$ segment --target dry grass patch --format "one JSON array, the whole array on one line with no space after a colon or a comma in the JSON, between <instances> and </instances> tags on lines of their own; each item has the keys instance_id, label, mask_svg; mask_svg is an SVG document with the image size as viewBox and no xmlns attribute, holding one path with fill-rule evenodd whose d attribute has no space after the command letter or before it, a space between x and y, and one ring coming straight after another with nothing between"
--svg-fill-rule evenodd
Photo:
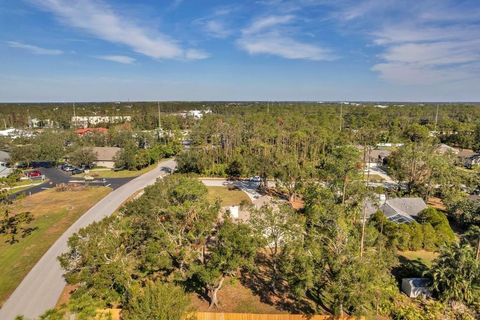
<instances>
[{"instance_id":1,"label":"dry grass patch","mask_svg":"<svg viewBox=\"0 0 480 320\"><path fill-rule=\"evenodd\" d=\"M12 212L19 212L30 211L35 219L30 226L37 229L24 238L19 238L19 242L12 245L8 244L4 235L0 236L0 305L4 302L25 276L52 244L61 236L66 229L91 207L109 193L112 189L104 187L90 187L75 191L66 191L60 192L53 189L47 190L16 201L12 206Z\"/></svg>"}]
</instances>

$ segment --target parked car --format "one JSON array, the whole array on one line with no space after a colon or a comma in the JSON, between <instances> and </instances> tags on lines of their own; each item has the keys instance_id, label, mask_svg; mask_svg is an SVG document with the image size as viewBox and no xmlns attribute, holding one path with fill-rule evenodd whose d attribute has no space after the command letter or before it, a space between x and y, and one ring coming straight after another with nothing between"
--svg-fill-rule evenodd
<instances>
[{"instance_id":1,"label":"parked car","mask_svg":"<svg viewBox=\"0 0 480 320\"><path fill-rule=\"evenodd\" d=\"M66 172L70 172L73 171L76 167L67 163L65 165L64 163L61 167L61 171L62 170Z\"/></svg>"},{"instance_id":2,"label":"parked car","mask_svg":"<svg viewBox=\"0 0 480 320\"><path fill-rule=\"evenodd\" d=\"M249 177L249 181L254 182L261 182L261 177L259 176L255 176L250 178Z\"/></svg>"},{"instance_id":3,"label":"parked car","mask_svg":"<svg viewBox=\"0 0 480 320\"><path fill-rule=\"evenodd\" d=\"M80 168L75 167L70 171L72 175L74 175L84 173L84 170Z\"/></svg>"},{"instance_id":4,"label":"parked car","mask_svg":"<svg viewBox=\"0 0 480 320\"><path fill-rule=\"evenodd\" d=\"M32 170L34 171L25 172L25 176L31 179L40 178L44 175L38 170Z\"/></svg>"}]
</instances>

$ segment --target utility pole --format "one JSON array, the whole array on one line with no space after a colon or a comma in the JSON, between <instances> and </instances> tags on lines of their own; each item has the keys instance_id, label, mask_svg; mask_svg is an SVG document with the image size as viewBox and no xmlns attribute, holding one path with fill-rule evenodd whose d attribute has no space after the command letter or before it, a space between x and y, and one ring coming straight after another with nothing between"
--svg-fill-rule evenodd
<instances>
[{"instance_id":1,"label":"utility pole","mask_svg":"<svg viewBox=\"0 0 480 320\"><path fill-rule=\"evenodd\" d=\"M340 107L340 131L342 131L343 125L343 102Z\"/></svg>"},{"instance_id":2,"label":"utility pole","mask_svg":"<svg viewBox=\"0 0 480 320\"><path fill-rule=\"evenodd\" d=\"M28 127L31 128L31 119L29 111L29 109L27 109Z\"/></svg>"},{"instance_id":3,"label":"utility pole","mask_svg":"<svg viewBox=\"0 0 480 320\"><path fill-rule=\"evenodd\" d=\"M267 101L267 113L269 113L269 101Z\"/></svg>"},{"instance_id":4,"label":"utility pole","mask_svg":"<svg viewBox=\"0 0 480 320\"><path fill-rule=\"evenodd\" d=\"M434 131L438 130L437 129L438 117L439 110L439 106L437 103L436 113L435 120L435 124Z\"/></svg>"},{"instance_id":5,"label":"utility pole","mask_svg":"<svg viewBox=\"0 0 480 320\"><path fill-rule=\"evenodd\" d=\"M76 116L75 103L73 103L73 122L72 120L74 128L76 127L76 123L77 121Z\"/></svg>"},{"instance_id":6,"label":"utility pole","mask_svg":"<svg viewBox=\"0 0 480 320\"><path fill-rule=\"evenodd\" d=\"M158 117L158 128L159 140L161 137L161 111L159 101L157 101Z\"/></svg>"}]
</instances>

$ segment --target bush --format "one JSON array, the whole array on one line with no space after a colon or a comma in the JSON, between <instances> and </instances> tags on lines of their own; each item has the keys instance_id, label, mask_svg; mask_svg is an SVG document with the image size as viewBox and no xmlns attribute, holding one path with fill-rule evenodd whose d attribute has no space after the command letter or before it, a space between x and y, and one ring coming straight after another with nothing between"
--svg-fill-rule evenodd
<instances>
[{"instance_id":1,"label":"bush","mask_svg":"<svg viewBox=\"0 0 480 320\"><path fill-rule=\"evenodd\" d=\"M455 242L455 236L445 215L433 208L427 208L419 214L418 219L420 223L415 222L404 224L397 224L390 221L380 212L375 213L370 220L370 224L374 226L378 231L387 236L390 244L397 247L400 250L418 250L423 249L431 251L435 250L444 245Z\"/></svg>"},{"instance_id":2,"label":"bush","mask_svg":"<svg viewBox=\"0 0 480 320\"><path fill-rule=\"evenodd\" d=\"M122 319L127 320L143 320L147 319L164 320L178 320L185 319L184 316L191 310L189 297L185 293L182 288L174 285L165 283L148 281L143 288L138 285L132 287L130 291L122 313Z\"/></svg>"}]
</instances>

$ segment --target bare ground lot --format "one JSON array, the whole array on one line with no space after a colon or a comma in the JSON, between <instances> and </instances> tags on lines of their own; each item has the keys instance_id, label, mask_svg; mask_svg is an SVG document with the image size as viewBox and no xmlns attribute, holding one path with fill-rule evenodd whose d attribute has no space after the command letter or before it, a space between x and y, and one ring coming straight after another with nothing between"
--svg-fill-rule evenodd
<instances>
[{"instance_id":1,"label":"bare ground lot","mask_svg":"<svg viewBox=\"0 0 480 320\"><path fill-rule=\"evenodd\" d=\"M222 312L245 313L276 314L283 314L287 312L279 310L274 307L274 306L261 302L260 297L253 294L251 290L242 285L239 281L234 280L232 281L227 281L225 286L220 291L218 295L220 303L220 308L216 309L208 309L209 305L207 301L200 299L197 295L193 294L191 296L193 306L198 311Z\"/></svg>"}]
</instances>

